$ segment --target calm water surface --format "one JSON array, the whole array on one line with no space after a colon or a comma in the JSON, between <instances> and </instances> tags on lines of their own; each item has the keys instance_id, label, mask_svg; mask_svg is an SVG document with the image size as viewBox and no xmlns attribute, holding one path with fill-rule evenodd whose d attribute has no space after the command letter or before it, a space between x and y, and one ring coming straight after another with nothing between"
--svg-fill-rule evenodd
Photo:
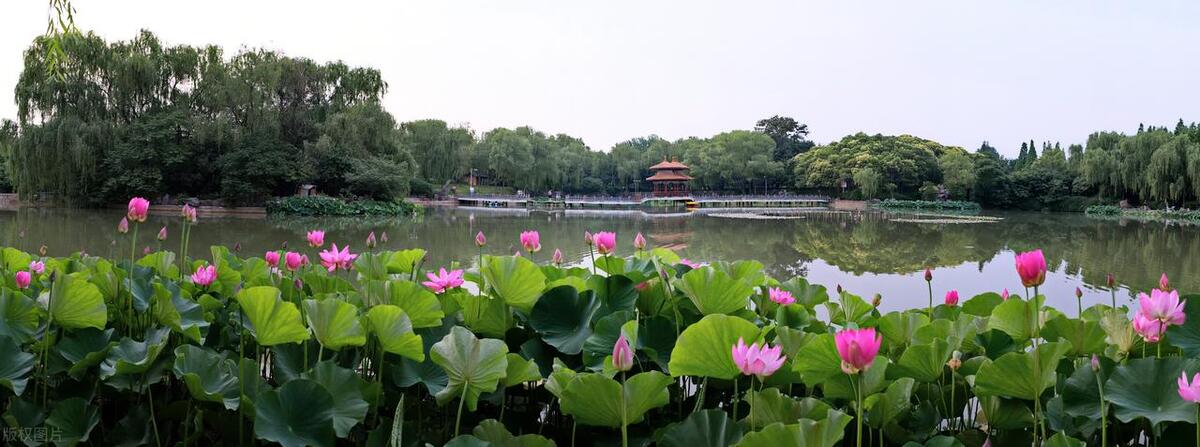
<instances>
[{"instance_id":1,"label":"calm water surface","mask_svg":"<svg viewBox=\"0 0 1200 447\"><path fill-rule=\"evenodd\" d=\"M207 218L193 229L190 256L209 257L207 246L241 244L243 256L257 255L286 243L293 249L308 250L303 233L314 228L327 229L326 243L349 244L354 251L362 250L368 232L388 233L387 249L422 247L430 252L426 266L437 267L456 261L472 266L478 254L472 238L478 230L488 235L487 254L510 254L519 249L518 234L527 228L541 231L543 250L534 257L545 262L556 247L575 262L585 262L588 254L582 239L584 231L617 231L620 252L630 253L635 232L643 232L652 246L670 248L695 261L753 259L762 262L776 279L800 276L833 289L837 284L868 299L876 292L883 294L883 309L890 310L926 305L927 293L922 273L926 265L935 267L934 291L936 301L949 289L957 289L965 298L986 291L1024 292L1013 267L1014 251L1043 248L1051 271L1042 290L1051 304L1067 311L1075 309L1074 288L1083 288L1085 304L1111 301L1104 284L1106 273L1114 272L1121 287L1117 300L1127 301L1132 292L1153 288L1162 272L1168 273L1174 286L1188 293L1200 290L1200 261L1190 255L1200 250L1200 227L1089 218L1079 214L998 213L1001 223L925 224L895 222L880 214L819 213L795 220L748 220L696 215L655 216L638 213L587 212L563 215L502 210L431 208L419 219L275 219ZM51 255L60 256L81 250L105 256L129 256L129 240L115 232L119 211L29 209L0 214L0 242L32 252L45 243ZM161 247L177 252L179 246L177 217L154 216L139 229L142 246L159 247L154 235L165 224L170 235Z\"/></svg>"}]
</instances>

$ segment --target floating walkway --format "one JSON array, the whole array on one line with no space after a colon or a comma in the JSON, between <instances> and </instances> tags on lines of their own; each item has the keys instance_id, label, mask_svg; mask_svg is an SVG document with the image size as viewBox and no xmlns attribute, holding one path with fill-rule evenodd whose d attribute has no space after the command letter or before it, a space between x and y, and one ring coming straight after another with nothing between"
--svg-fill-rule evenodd
<instances>
[{"instance_id":1,"label":"floating walkway","mask_svg":"<svg viewBox=\"0 0 1200 447\"><path fill-rule=\"evenodd\" d=\"M638 210L662 208L717 209L738 208L742 209L765 208L827 208L830 202L829 197L802 195L777 195L713 196L689 195L687 196L657 197L568 197L560 199L534 198L523 196L465 196L456 198L458 205L462 206L492 208L521 208L533 210Z\"/></svg>"}]
</instances>

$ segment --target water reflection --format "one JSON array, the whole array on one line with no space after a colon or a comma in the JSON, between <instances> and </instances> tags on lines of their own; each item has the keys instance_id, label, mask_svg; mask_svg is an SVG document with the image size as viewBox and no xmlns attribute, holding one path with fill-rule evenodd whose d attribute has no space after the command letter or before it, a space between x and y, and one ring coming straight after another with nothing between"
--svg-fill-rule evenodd
<instances>
[{"instance_id":1,"label":"water reflection","mask_svg":"<svg viewBox=\"0 0 1200 447\"><path fill-rule=\"evenodd\" d=\"M1108 292L1102 288L1106 274L1113 271L1124 288L1120 299L1126 299L1130 290L1144 290L1154 286L1160 273L1167 272L1174 285L1186 291L1200 290L1200 261L1187 255L1200 248L1200 228L1115 220L1096 220L1073 214L1003 213L1000 223L946 224L896 223L879 214L815 213L798 220L745 220L693 215L646 215L641 213L585 212L564 215L505 210L469 209L431 209L420 219L204 219L193 231L191 255L208 257L208 245L241 243L244 255L257 255L286 243L293 249L306 249L303 232L317 227L329 230L328 240L360 250L369 231L388 232L387 249L422 247L431 252L427 265L438 266L457 261L471 266L478 253L471 237L479 230L488 235L487 254L510 254L520 249L517 234L526 229L540 230L544 251L534 256L545 262L556 247L574 262L584 262L588 255L582 239L584 231L617 231L620 251L632 251L632 235L642 231L653 246L667 246L694 260L753 259L762 262L777 279L800 275L831 287L838 283L859 295L883 294L885 309L924 305L927 293L919 272L927 266L936 266L935 299L952 287L965 296L1006 287L1016 293L1024 293L1013 270L1013 252L1042 247L1053 271L1042 290L1059 308L1074 309L1074 287L1084 285L1086 302L1109 302ZM44 243L53 256L81 250L107 256L128 256L128 240L114 232L120 211L28 210L0 213L0 242L33 252ZM161 247L178 250L178 218L154 215L140 230L143 246L159 247L153 236L162 225L168 225L170 235Z\"/></svg>"}]
</instances>

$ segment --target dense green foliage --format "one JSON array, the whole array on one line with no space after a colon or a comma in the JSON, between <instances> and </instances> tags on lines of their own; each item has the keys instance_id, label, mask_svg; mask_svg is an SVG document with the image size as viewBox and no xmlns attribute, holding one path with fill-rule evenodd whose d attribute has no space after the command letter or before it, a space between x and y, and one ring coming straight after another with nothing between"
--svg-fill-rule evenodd
<instances>
[{"instance_id":1,"label":"dense green foliage","mask_svg":"<svg viewBox=\"0 0 1200 447\"><path fill-rule=\"evenodd\" d=\"M403 200L391 201L361 200L347 200L325 196L312 196L306 197L290 196L269 201L266 205L267 213L274 214L301 216L410 216L419 211L418 206Z\"/></svg>"},{"instance_id":2,"label":"dense green foliage","mask_svg":"<svg viewBox=\"0 0 1200 447\"><path fill-rule=\"evenodd\" d=\"M211 263L219 274L211 285L202 285L182 274L173 252L157 251L133 262L80 255L47 259L8 248L0 251L0 264L10 273L42 260L46 268L25 289L6 274L0 291L0 395L6 423L15 430L51 428L63 439L93 445L231 445L239 443L297 445L615 445L626 428L631 444L745 446L921 445L1031 445L1037 435L1050 445L1129 444L1153 436L1160 445L1190 445L1197 406L1179 398L1174 379L1199 370L1200 296L1187 296L1186 323L1171 328L1159 346L1135 338L1124 310L1097 303L1075 315L1042 306L1043 296L1029 300L986 293L953 305L885 313L849 291L834 294L801 278L771 278L754 261L720 262L692 269L664 248L598 259L599 270L538 264L525 257L481 255L465 277L477 289L453 288L437 295L413 280L438 266L422 266L423 249L360 253L349 271L329 272L315 265L275 274L260 257L241 258L222 247L213 247L210 259L186 259L187 271ZM880 355L860 377L845 374L832 333L847 327L874 327L882 337ZM749 379L734 365L730 350L738 339L781 346L787 362L765 380ZM613 343L622 335L630 342L635 360L627 374L613 369ZM768 299L769 286L789 291L797 302L782 306ZM858 440L851 425L860 421L867 431Z\"/></svg>"},{"instance_id":3,"label":"dense green foliage","mask_svg":"<svg viewBox=\"0 0 1200 447\"><path fill-rule=\"evenodd\" d=\"M1175 220L1200 221L1200 210L1180 209L1155 209L1135 208L1123 209L1119 207L1110 205L1094 205L1086 208L1085 213L1090 216L1113 217L1123 217L1144 220Z\"/></svg>"},{"instance_id":4,"label":"dense green foliage","mask_svg":"<svg viewBox=\"0 0 1200 447\"><path fill-rule=\"evenodd\" d=\"M394 120L377 102L387 88L378 71L335 63L321 64L264 50L244 51L227 58L219 47L164 46L152 33L143 32L130 41L106 42L93 34L68 34L61 37L61 47L67 56L53 76L46 71L48 38L38 38L25 54L24 67L16 89L21 134L12 142L9 169L15 189L24 195L47 192L73 204L115 203L133 195L159 197L165 194L221 197L232 203L260 203L271 196L292 194L298 184L313 182L324 192L389 199L407 194L409 178L416 172L415 162L401 144Z\"/></svg>"},{"instance_id":5,"label":"dense green foliage","mask_svg":"<svg viewBox=\"0 0 1200 447\"><path fill-rule=\"evenodd\" d=\"M943 201L905 200L885 199L874 205L877 208L889 210L934 210L957 211L977 211L981 209L978 203L966 201L955 201L951 200Z\"/></svg>"}]
</instances>

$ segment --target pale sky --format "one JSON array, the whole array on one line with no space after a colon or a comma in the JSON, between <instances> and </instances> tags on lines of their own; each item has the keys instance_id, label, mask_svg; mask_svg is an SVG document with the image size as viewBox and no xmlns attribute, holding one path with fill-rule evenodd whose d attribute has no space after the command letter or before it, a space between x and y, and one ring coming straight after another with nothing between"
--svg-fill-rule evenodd
<instances>
[{"instance_id":1,"label":"pale sky","mask_svg":"<svg viewBox=\"0 0 1200 447\"><path fill-rule=\"evenodd\" d=\"M1134 131L1139 123L1173 125L1177 119L1200 122L1200 2L1190 1L804 1L614 0L260 1L75 0L78 26L112 40L132 38L143 27L156 33L166 44L221 44L229 54L242 47L263 47L320 61L338 60L380 69L390 86L384 105L400 121L434 117L481 132L499 126L529 125L545 132L571 134L602 151L625 139L654 134L670 139L751 128L756 120L780 113L808 124L818 144L855 132L911 134L974 150L985 139L1012 157L1023 140L1082 142L1094 130ZM0 118L16 118L12 92L22 65L22 52L46 27L47 0L9 0L0 15L0 86L6 94L0 104Z\"/></svg>"}]
</instances>

